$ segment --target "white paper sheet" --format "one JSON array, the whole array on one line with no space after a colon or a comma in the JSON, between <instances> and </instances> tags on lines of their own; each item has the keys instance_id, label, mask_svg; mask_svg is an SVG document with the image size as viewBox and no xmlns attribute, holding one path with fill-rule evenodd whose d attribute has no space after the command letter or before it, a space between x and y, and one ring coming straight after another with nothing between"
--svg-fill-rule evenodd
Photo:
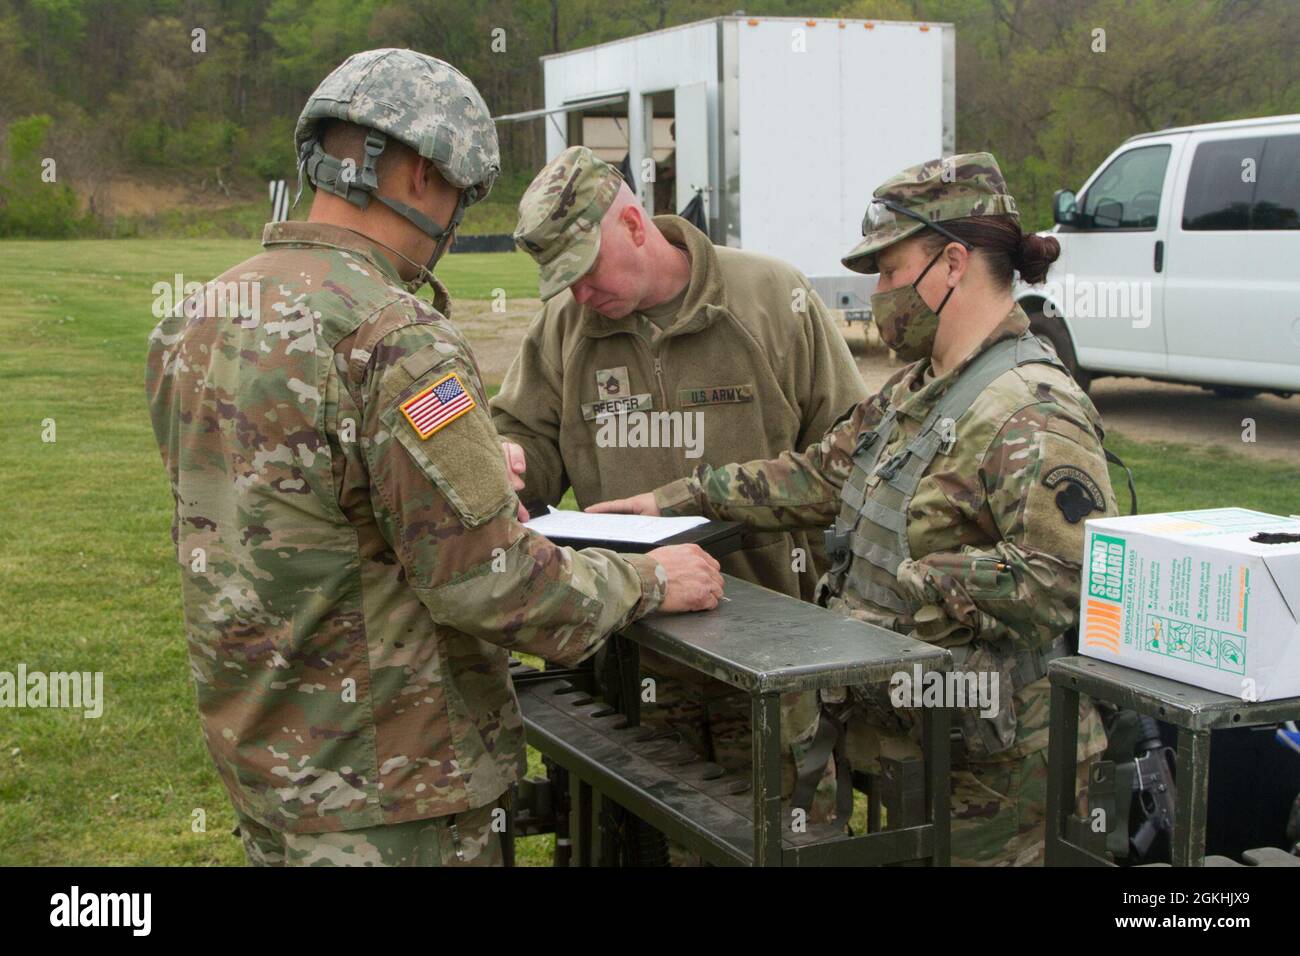
<instances>
[{"instance_id":1,"label":"white paper sheet","mask_svg":"<svg viewBox=\"0 0 1300 956\"><path fill-rule=\"evenodd\" d=\"M546 515L541 515L527 522L526 526L545 536L572 539L650 544L661 541L707 522L707 518L698 516L666 517L620 514L596 514L574 511L563 511L550 507Z\"/></svg>"}]
</instances>

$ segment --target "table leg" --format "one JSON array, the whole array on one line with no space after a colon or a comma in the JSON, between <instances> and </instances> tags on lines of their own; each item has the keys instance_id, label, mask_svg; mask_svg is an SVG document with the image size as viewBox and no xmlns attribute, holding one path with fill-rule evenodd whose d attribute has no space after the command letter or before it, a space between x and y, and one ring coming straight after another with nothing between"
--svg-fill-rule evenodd
<instances>
[{"instance_id":1,"label":"table leg","mask_svg":"<svg viewBox=\"0 0 1300 956\"><path fill-rule=\"evenodd\" d=\"M1067 821L1074 808L1076 800L1079 693L1061 684L1051 683L1050 703L1049 748L1044 861L1046 866L1065 865L1060 853L1067 831Z\"/></svg>"},{"instance_id":2,"label":"table leg","mask_svg":"<svg viewBox=\"0 0 1300 956\"><path fill-rule=\"evenodd\" d=\"M591 866L607 866L606 855L609 850L610 840L605 828L611 804L601 791L593 789L591 794L590 813L591 824L589 844Z\"/></svg>"},{"instance_id":3,"label":"table leg","mask_svg":"<svg viewBox=\"0 0 1300 956\"><path fill-rule=\"evenodd\" d=\"M515 867L515 833L516 829L514 815L516 806L518 802L518 785L512 785L501 805L505 812L505 829L501 836L502 862L504 867Z\"/></svg>"},{"instance_id":4,"label":"table leg","mask_svg":"<svg viewBox=\"0 0 1300 956\"><path fill-rule=\"evenodd\" d=\"M1204 866L1208 805L1208 785L1211 735L1209 731L1194 731L1180 728L1178 732L1175 824L1171 842L1172 866Z\"/></svg>"},{"instance_id":5,"label":"table leg","mask_svg":"<svg viewBox=\"0 0 1300 956\"><path fill-rule=\"evenodd\" d=\"M569 826L571 845L570 866L588 867L592 865L591 850L592 820L592 788L578 777L577 773L570 773L570 813Z\"/></svg>"},{"instance_id":6,"label":"table leg","mask_svg":"<svg viewBox=\"0 0 1300 956\"><path fill-rule=\"evenodd\" d=\"M782 862L780 706L780 694L768 693L751 696L753 790L754 853L756 866L780 866Z\"/></svg>"},{"instance_id":7,"label":"table leg","mask_svg":"<svg viewBox=\"0 0 1300 956\"><path fill-rule=\"evenodd\" d=\"M950 866L951 753L950 740L951 711L947 708L923 708L923 745L927 771L926 792L926 815L933 828L933 853L929 864L938 867Z\"/></svg>"}]
</instances>

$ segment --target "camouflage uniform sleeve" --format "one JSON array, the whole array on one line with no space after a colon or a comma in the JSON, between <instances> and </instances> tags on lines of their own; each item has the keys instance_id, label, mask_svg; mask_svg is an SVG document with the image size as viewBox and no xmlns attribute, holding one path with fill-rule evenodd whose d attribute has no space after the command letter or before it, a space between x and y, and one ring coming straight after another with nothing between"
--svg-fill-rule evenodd
<instances>
[{"instance_id":1,"label":"camouflage uniform sleeve","mask_svg":"<svg viewBox=\"0 0 1300 956\"><path fill-rule=\"evenodd\" d=\"M845 414L867 398L866 389L843 335L837 327L822 299L809 288L809 310L806 323L807 346L799 357L796 378L801 415L800 432L795 447L803 448L817 441Z\"/></svg>"},{"instance_id":2,"label":"camouflage uniform sleeve","mask_svg":"<svg viewBox=\"0 0 1300 956\"><path fill-rule=\"evenodd\" d=\"M170 347L180 340L184 320L178 315L168 315L162 319L150 335L146 371L146 386L152 426L168 476L173 501L171 531L173 545L180 546L180 512L178 501L179 474L177 449L180 439L174 427L180 416L176 404L172 364L177 360Z\"/></svg>"},{"instance_id":3,"label":"camouflage uniform sleeve","mask_svg":"<svg viewBox=\"0 0 1300 956\"><path fill-rule=\"evenodd\" d=\"M517 499L510 486L497 435L488 416L479 379L458 349L451 349L426 325L414 324L389 333L374 352L383 358L361 385L362 424L360 433L376 522L404 568L407 581L438 623L509 649L529 652L562 664L575 664L597 649L605 636L660 606L667 583L663 568L651 558L596 549L577 551L557 546L521 525L516 518ZM454 374L472 398L468 409L422 438L400 405Z\"/></svg>"},{"instance_id":4,"label":"camouflage uniform sleeve","mask_svg":"<svg viewBox=\"0 0 1300 956\"><path fill-rule=\"evenodd\" d=\"M541 337L545 315L543 311L534 321L506 375L500 390L490 403L493 422L501 437L518 444L524 449L526 458L525 485L522 496L526 500L538 500L554 505L562 498L570 483L559 448L562 401L560 372L546 356Z\"/></svg>"},{"instance_id":5,"label":"camouflage uniform sleeve","mask_svg":"<svg viewBox=\"0 0 1300 956\"><path fill-rule=\"evenodd\" d=\"M974 636L987 641L1011 640L1030 647L1040 647L1076 624L1085 519L1118 513L1101 444L1094 431L1051 401L1024 407L1009 418L993 439L978 473L986 493L986 509L1002 539L990 550L966 546L959 551L932 554L899 567L899 584L916 599L939 608L951 623L971 629Z\"/></svg>"},{"instance_id":6,"label":"camouflage uniform sleeve","mask_svg":"<svg viewBox=\"0 0 1300 956\"><path fill-rule=\"evenodd\" d=\"M666 484L653 492L663 515L699 514L717 520L736 520L756 529L781 530L825 527L833 520L839 506L840 489L850 472L856 439L878 400L861 403L802 453L787 450L774 459L715 467L702 463L692 476Z\"/></svg>"}]
</instances>

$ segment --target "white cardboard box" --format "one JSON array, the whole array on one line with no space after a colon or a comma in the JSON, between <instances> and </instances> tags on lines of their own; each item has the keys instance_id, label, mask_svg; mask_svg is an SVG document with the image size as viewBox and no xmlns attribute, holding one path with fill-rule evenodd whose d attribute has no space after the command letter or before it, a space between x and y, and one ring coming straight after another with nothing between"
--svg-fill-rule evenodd
<instances>
[{"instance_id":1,"label":"white cardboard box","mask_svg":"<svg viewBox=\"0 0 1300 956\"><path fill-rule=\"evenodd\" d=\"M1087 522L1081 588L1080 653L1233 696L1259 701L1300 696L1300 520L1236 508L1096 519Z\"/></svg>"}]
</instances>

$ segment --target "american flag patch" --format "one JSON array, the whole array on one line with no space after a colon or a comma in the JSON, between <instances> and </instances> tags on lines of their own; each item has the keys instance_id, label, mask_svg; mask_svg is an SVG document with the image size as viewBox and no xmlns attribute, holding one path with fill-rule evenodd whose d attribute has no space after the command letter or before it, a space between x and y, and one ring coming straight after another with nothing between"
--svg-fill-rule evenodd
<instances>
[{"instance_id":1,"label":"american flag patch","mask_svg":"<svg viewBox=\"0 0 1300 956\"><path fill-rule=\"evenodd\" d=\"M401 404L400 409L421 439L425 440L441 428L475 407L476 404L454 371Z\"/></svg>"}]
</instances>

